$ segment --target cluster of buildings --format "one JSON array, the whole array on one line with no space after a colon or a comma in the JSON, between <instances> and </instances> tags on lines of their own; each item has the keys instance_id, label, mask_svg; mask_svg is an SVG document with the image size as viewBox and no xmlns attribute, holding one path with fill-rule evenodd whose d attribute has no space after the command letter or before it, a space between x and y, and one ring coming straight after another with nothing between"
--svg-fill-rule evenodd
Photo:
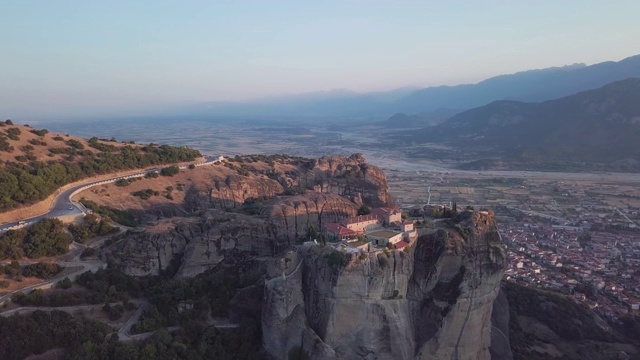
<instances>
[{"instance_id":1,"label":"cluster of buildings","mask_svg":"<svg viewBox=\"0 0 640 360\"><path fill-rule=\"evenodd\" d=\"M500 225L503 236L507 241L509 252L509 267L505 273L505 279L526 285L550 289L570 295L576 301L587 305L602 315L615 319L631 311L640 311L640 237L626 233L590 232L591 240L580 244L579 239L584 230L579 228L563 228L546 224L534 224L512 223Z\"/></svg>"},{"instance_id":2,"label":"cluster of buildings","mask_svg":"<svg viewBox=\"0 0 640 360\"><path fill-rule=\"evenodd\" d=\"M393 208L372 208L369 214L357 216L345 219L338 223L329 223L324 225L324 230L330 240L343 242L355 248L368 251L376 247L392 247L396 249L402 249L408 245L417 238L417 233L414 227L414 222L410 220L403 220L400 210Z\"/></svg>"}]
</instances>

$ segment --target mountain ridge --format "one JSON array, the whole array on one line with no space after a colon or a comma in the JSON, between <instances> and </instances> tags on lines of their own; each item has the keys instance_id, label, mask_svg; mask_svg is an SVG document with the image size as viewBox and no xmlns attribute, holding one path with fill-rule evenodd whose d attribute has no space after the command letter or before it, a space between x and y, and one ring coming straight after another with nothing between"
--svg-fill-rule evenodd
<instances>
[{"instance_id":1,"label":"mountain ridge","mask_svg":"<svg viewBox=\"0 0 640 360\"><path fill-rule=\"evenodd\" d=\"M518 158L540 161L563 158L568 161L589 163L628 162L634 166L627 170L639 171L635 168L640 161L640 151L635 144L640 135L640 85L640 78L630 78L611 83L597 89L584 91L570 96L538 103L528 103L509 100L494 101L486 105L465 111L454 116L442 124L414 132L410 138L415 141L454 144L458 147L481 151L486 156L498 156L504 159Z\"/></svg>"}]
</instances>

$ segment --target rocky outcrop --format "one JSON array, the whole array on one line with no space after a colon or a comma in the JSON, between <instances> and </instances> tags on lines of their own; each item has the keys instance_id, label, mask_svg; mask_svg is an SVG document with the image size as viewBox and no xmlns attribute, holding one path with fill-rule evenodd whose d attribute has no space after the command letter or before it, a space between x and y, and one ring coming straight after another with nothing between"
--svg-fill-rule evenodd
<instances>
[{"instance_id":1,"label":"rocky outcrop","mask_svg":"<svg viewBox=\"0 0 640 360\"><path fill-rule=\"evenodd\" d=\"M306 234L309 228L313 228L317 230L322 229L323 224L333 222L337 222L343 219L355 216L359 207L356 203L350 201L346 198L335 194L325 194L312 192L308 192L307 194L287 197L278 197L267 203L261 208L261 215L271 224L277 227L283 235L289 241L300 238Z\"/></svg>"},{"instance_id":2,"label":"rocky outcrop","mask_svg":"<svg viewBox=\"0 0 640 360\"><path fill-rule=\"evenodd\" d=\"M316 160L284 158L272 164L239 158L232 163L210 169L206 176L211 182L205 186L201 180L187 189L182 207L171 204L154 206L145 211L146 227L124 234L119 241L104 251L104 255L125 272L132 275L156 275L169 272L180 278L193 276L217 266L230 254L241 253L253 256L271 256L276 255L322 229L323 224L354 216L363 201L369 205L390 205L387 183L383 173L378 168L367 165L361 155L356 154L350 157L328 156ZM179 217L186 215L198 215L193 217ZM163 215L173 216L163 220Z\"/></svg>"},{"instance_id":3,"label":"rocky outcrop","mask_svg":"<svg viewBox=\"0 0 640 360\"><path fill-rule=\"evenodd\" d=\"M296 160L287 159L278 159L279 163L273 162L252 161L250 156L244 158L240 157L232 163L227 163L225 167L212 171L210 183L193 185L188 191L184 201L184 207L189 212L214 208L228 210L238 209L247 200L271 199L276 196L287 196L314 193L339 196L359 206L363 203L373 207L380 206L388 206L392 204L385 175L378 167L366 163L363 154L355 154L349 157L337 156L324 156L316 160L300 158Z\"/></svg>"},{"instance_id":4,"label":"rocky outcrop","mask_svg":"<svg viewBox=\"0 0 640 360\"><path fill-rule=\"evenodd\" d=\"M270 224L261 219L241 214L216 211L211 211L199 218L175 218L162 220L151 227L142 230L130 231L122 235L120 240L103 251L102 255L117 267L126 273L135 276L158 275L164 272L175 273L176 278L192 277L215 267L228 257L239 253L257 256L270 256L279 252L282 245L278 231Z\"/></svg>"},{"instance_id":5,"label":"rocky outcrop","mask_svg":"<svg viewBox=\"0 0 640 360\"><path fill-rule=\"evenodd\" d=\"M370 206L387 206L391 204L392 200L388 192L388 187L386 177L382 170L375 166L367 164L363 154L357 153L347 158L340 156L324 156L316 160L306 176L306 182L307 188L323 193L333 193L350 198L355 201L361 201Z\"/></svg>"},{"instance_id":6,"label":"rocky outcrop","mask_svg":"<svg viewBox=\"0 0 640 360\"><path fill-rule=\"evenodd\" d=\"M303 353L314 359L490 359L491 319L494 300L498 293L506 259L505 249L495 225L494 217L489 212L467 212L461 214L449 224L419 238L412 254L401 251L378 251L365 254L345 253L317 246L301 247L296 254L288 254L265 283L265 302L263 310L263 342L266 352L274 359L285 359L291 353Z\"/></svg>"}]
</instances>

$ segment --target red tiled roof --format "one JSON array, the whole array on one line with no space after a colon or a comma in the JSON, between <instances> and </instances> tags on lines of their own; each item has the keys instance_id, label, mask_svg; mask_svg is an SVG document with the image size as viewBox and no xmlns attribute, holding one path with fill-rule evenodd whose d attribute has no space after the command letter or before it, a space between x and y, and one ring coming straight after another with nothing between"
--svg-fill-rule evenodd
<instances>
[{"instance_id":1,"label":"red tiled roof","mask_svg":"<svg viewBox=\"0 0 640 360\"><path fill-rule=\"evenodd\" d=\"M334 223L324 224L325 229L330 232L339 236L343 236L358 235L358 233L350 229L345 227L340 224Z\"/></svg>"},{"instance_id":2,"label":"red tiled roof","mask_svg":"<svg viewBox=\"0 0 640 360\"><path fill-rule=\"evenodd\" d=\"M394 244L396 248L397 249L401 249L409 245L410 244L404 241L399 241L399 242Z\"/></svg>"}]
</instances>

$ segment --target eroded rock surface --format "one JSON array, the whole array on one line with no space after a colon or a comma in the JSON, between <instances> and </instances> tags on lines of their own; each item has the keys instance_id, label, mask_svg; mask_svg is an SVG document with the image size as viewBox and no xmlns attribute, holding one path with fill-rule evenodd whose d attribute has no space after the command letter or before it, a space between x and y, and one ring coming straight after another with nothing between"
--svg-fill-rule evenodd
<instances>
[{"instance_id":1,"label":"eroded rock surface","mask_svg":"<svg viewBox=\"0 0 640 360\"><path fill-rule=\"evenodd\" d=\"M368 165L360 153L350 157L326 156L316 160L287 158L278 162L237 160L210 173L211 177L208 186L200 183L188 189L182 207L173 204L155 208L157 212L147 220L146 225L122 235L120 240L104 251L104 255L127 274L139 276L174 272L177 278L191 277L216 267L230 255L242 254L254 257L275 256L300 241L309 239L310 234L319 232L324 224L354 216L362 203L387 206L391 205L387 182L383 172L375 166ZM166 213L173 217L167 219L159 216Z\"/></svg>"},{"instance_id":2,"label":"eroded rock surface","mask_svg":"<svg viewBox=\"0 0 640 360\"><path fill-rule=\"evenodd\" d=\"M381 251L364 254L345 254L326 248L315 246L300 248L295 256L288 255L282 266L282 273L272 272L273 277L265 282L265 302L263 310L263 344L268 354L275 359L284 359L292 352L302 352L314 359L490 359L491 321L494 300L498 294L506 260L506 253L491 213L467 211L459 215L453 222L419 238L412 253L400 251Z\"/></svg>"}]
</instances>

